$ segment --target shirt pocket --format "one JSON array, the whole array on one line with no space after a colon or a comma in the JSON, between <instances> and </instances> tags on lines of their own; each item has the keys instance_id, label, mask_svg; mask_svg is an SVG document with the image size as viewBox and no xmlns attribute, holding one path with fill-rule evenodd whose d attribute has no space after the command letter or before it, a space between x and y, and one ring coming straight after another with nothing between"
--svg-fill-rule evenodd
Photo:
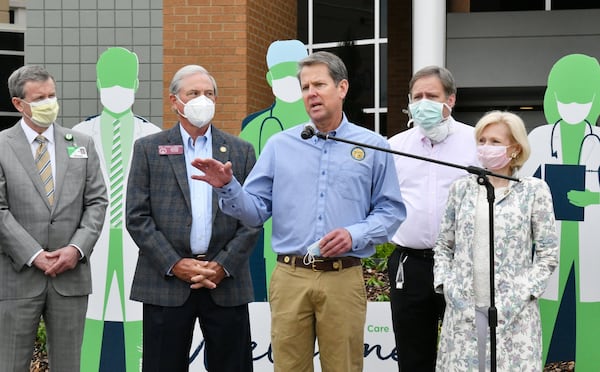
<instances>
[{"instance_id":1,"label":"shirt pocket","mask_svg":"<svg viewBox=\"0 0 600 372\"><path fill-rule=\"evenodd\" d=\"M345 199L359 201L370 200L369 194L371 190L371 170L368 163L364 163L353 160L341 165L336 173L337 175L334 179L335 184L334 189L339 190L341 196Z\"/></svg>"}]
</instances>

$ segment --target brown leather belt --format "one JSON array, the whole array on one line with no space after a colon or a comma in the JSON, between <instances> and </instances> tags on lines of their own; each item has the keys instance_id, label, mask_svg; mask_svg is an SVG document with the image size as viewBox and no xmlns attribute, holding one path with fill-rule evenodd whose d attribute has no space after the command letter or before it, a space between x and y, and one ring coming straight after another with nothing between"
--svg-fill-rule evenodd
<instances>
[{"instance_id":1,"label":"brown leather belt","mask_svg":"<svg viewBox=\"0 0 600 372\"><path fill-rule=\"evenodd\" d=\"M315 257L315 261L309 265L304 264L302 256L284 255L278 255L277 260L278 262L300 268L311 269L314 271L339 271L343 269L361 265L361 259L356 257L347 256L343 257L333 257L329 258L321 257Z\"/></svg>"}]
</instances>

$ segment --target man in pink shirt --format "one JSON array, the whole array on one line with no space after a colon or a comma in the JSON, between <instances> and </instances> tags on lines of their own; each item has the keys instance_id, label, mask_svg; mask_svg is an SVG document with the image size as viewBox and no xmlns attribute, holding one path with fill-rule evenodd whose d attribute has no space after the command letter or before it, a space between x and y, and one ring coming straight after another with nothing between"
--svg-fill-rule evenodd
<instances>
[{"instance_id":1,"label":"man in pink shirt","mask_svg":"<svg viewBox=\"0 0 600 372\"><path fill-rule=\"evenodd\" d=\"M438 328L443 316L445 304L443 295L434 293L433 282L433 247L438 235L441 218L447 199L449 186L456 179L467 174L464 170L402 156L395 156L394 161L402 194L407 210L407 218L394 235L392 242L396 245L396 249L389 258L388 264L391 286L391 308L400 370L426 372L435 370ZM408 125L413 127L390 138L389 143L393 150L466 166L478 165L473 127L454 120L450 113L456 102L456 86L452 75L445 67L429 66L416 72L409 83L410 101L409 105L410 119Z\"/></svg>"}]
</instances>

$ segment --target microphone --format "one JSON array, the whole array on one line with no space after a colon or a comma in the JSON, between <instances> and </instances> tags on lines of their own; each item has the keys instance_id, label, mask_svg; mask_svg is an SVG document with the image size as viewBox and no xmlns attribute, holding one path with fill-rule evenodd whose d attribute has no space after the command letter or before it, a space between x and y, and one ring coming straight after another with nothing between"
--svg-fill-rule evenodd
<instances>
[{"instance_id":1,"label":"microphone","mask_svg":"<svg viewBox=\"0 0 600 372\"><path fill-rule=\"evenodd\" d=\"M301 133L301 138L305 140L311 138L316 134L316 130L315 126L311 123L309 123L305 125L304 128Z\"/></svg>"}]
</instances>

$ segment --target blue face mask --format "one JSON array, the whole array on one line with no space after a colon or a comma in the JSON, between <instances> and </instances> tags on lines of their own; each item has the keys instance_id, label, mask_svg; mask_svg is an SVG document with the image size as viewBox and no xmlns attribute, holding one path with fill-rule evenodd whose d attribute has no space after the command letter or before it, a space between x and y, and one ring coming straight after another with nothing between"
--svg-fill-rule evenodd
<instances>
[{"instance_id":1,"label":"blue face mask","mask_svg":"<svg viewBox=\"0 0 600 372\"><path fill-rule=\"evenodd\" d=\"M412 122L421 127L425 130L429 130L438 125L443 121L443 109L446 104L441 102L438 102L427 99L422 99L420 100L409 104L409 110L412 118Z\"/></svg>"}]
</instances>

